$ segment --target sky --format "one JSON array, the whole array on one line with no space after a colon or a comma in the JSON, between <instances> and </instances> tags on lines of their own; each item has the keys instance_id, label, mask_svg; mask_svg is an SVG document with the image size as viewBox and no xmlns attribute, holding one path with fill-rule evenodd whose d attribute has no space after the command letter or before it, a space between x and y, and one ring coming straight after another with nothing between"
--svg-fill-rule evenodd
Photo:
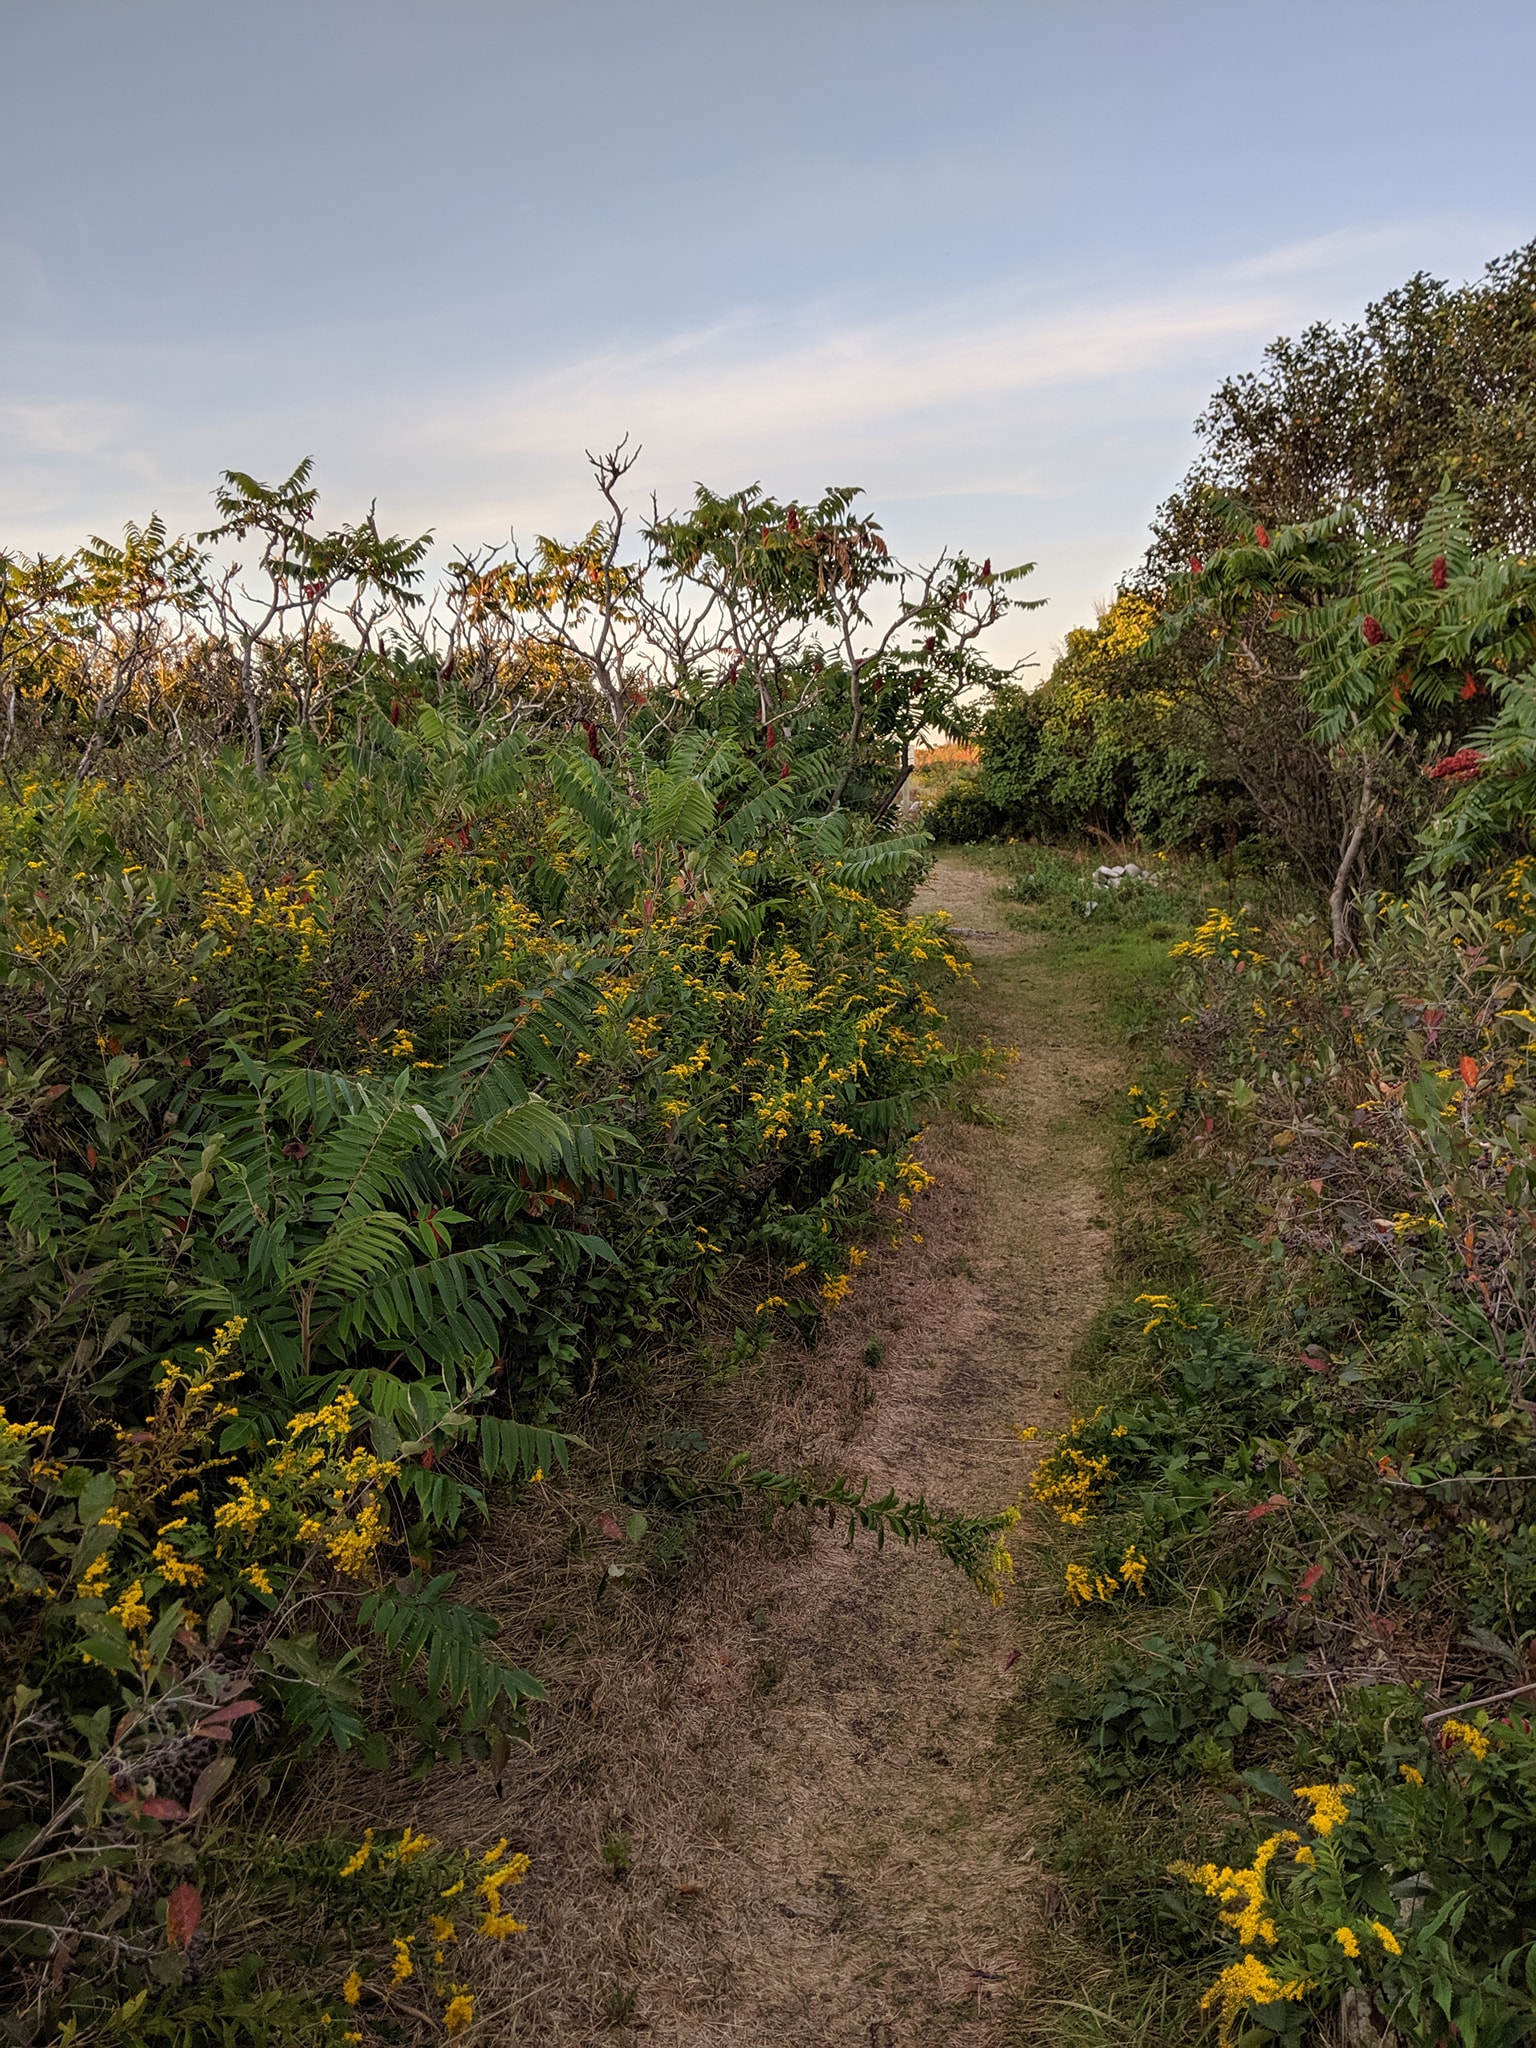
<instances>
[{"instance_id":1,"label":"sky","mask_svg":"<svg viewBox=\"0 0 1536 2048\"><path fill-rule=\"evenodd\" d=\"M1143 551L1147 520L1194 454L1194 416L1223 376L1257 365L1265 342L1319 318L1344 319L1418 269L1458 282L1536 234L1536 125L1529 117L1536 11L1529 0L1286 0L1283 6L1185 0L168 0L0 0L0 546L62 549L157 508L176 529L208 523L210 486L225 466L275 478L312 454L328 515L351 519L376 498L381 524L459 545L584 528L596 514L583 452L637 441L636 501L758 481L782 497L859 483L899 555L924 559L946 545L1036 568L1029 586L1046 607L1003 627L998 656L1044 662Z\"/></svg>"}]
</instances>

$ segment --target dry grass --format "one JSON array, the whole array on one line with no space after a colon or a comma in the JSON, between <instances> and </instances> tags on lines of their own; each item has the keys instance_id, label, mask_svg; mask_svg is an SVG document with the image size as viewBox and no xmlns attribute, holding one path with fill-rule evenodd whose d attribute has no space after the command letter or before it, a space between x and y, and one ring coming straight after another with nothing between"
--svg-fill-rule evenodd
<instances>
[{"instance_id":1,"label":"dry grass","mask_svg":"<svg viewBox=\"0 0 1536 2048\"><path fill-rule=\"evenodd\" d=\"M552 1694L497 1794L484 1771L437 1771L415 1799L394 1793L390 1817L466 1843L507 1834L535 1860L517 1907L529 1927L482 1981L480 2036L497 2042L635 2042L702 2048L980 2048L1007 2039L1007 2010L1026 1990L1027 1929L1049 1916L1052 1895L1033 1863L1016 1767L993 1739L1031 1619L1021 1598L995 1613L940 1558L843 1542L804 1519L770 1530L736 1518L699 1531L690 1563L614 1580L608 1565L635 1556L599 1518L621 1519L647 1418L634 1411L595 1420L588 1433L606 1447L528 1513L521 1507L466 1559L466 1591L504 1618L503 1645L542 1673ZM1068 1360L1103 1295L1097 1163L1081 1100L1108 1084L1095 1024L1048 984L1032 940L1000 934L973 939L981 975L963 1022L977 1033L1019 1038L1025 1048L989 1101L987 1125L940 1119L923 1147L940 1187L918 1206L900 1246L881 1246L812 1354L790 1341L714 1383L696 1367L650 1393L649 1423L690 1380L688 1422L709 1437L713 1455L749 1447L765 1463L867 1472L876 1486L974 1512L1018 1496L1026 1467L1014 1426L1062 1416ZM977 932L999 924L990 881L947 861L927 894ZM339 1774L326 1817L344 1827L379 1819L379 1782Z\"/></svg>"}]
</instances>

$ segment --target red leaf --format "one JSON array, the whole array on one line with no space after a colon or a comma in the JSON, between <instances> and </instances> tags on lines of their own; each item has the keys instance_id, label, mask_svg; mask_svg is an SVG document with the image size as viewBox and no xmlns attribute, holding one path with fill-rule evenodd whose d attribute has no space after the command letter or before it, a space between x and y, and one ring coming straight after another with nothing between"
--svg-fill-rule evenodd
<instances>
[{"instance_id":1,"label":"red leaf","mask_svg":"<svg viewBox=\"0 0 1536 2048\"><path fill-rule=\"evenodd\" d=\"M187 1810L178 1802L168 1797L156 1796L143 1801L139 1810L146 1817L158 1820L172 1821L188 1818Z\"/></svg>"},{"instance_id":2,"label":"red leaf","mask_svg":"<svg viewBox=\"0 0 1536 2048\"><path fill-rule=\"evenodd\" d=\"M1431 565L1431 582L1434 590L1443 591L1447 584L1447 558L1442 554L1435 557Z\"/></svg>"},{"instance_id":3,"label":"red leaf","mask_svg":"<svg viewBox=\"0 0 1536 2048\"><path fill-rule=\"evenodd\" d=\"M190 1883L184 1882L174 1887L167 1900L166 1929L167 1945L187 1949L196 1933L202 1916L202 1901L198 1889Z\"/></svg>"},{"instance_id":4,"label":"red leaf","mask_svg":"<svg viewBox=\"0 0 1536 2048\"><path fill-rule=\"evenodd\" d=\"M1005 1661L1004 1670L1011 1669L1021 1656L1021 1652L1018 1647L1014 1647L1010 1651Z\"/></svg>"},{"instance_id":5,"label":"red leaf","mask_svg":"<svg viewBox=\"0 0 1536 2048\"><path fill-rule=\"evenodd\" d=\"M1252 1508L1247 1512L1246 1519L1251 1523L1272 1513L1288 1508L1289 1502L1284 1495L1276 1493L1271 1495L1266 1501Z\"/></svg>"},{"instance_id":6,"label":"red leaf","mask_svg":"<svg viewBox=\"0 0 1536 2048\"><path fill-rule=\"evenodd\" d=\"M1459 1068L1464 1084L1469 1088L1474 1088L1478 1080L1479 1070L1477 1062L1469 1056L1464 1055L1459 1062Z\"/></svg>"},{"instance_id":7,"label":"red leaf","mask_svg":"<svg viewBox=\"0 0 1536 2048\"><path fill-rule=\"evenodd\" d=\"M1298 1586L1298 1596L1301 1603L1305 1604L1310 1602L1313 1590L1324 1575L1326 1568L1325 1564L1319 1563L1308 1567L1302 1576Z\"/></svg>"},{"instance_id":8,"label":"red leaf","mask_svg":"<svg viewBox=\"0 0 1536 2048\"><path fill-rule=\"evenodd\" d=\"M625 1540L624 1531L612 1513L604 1509L598 1516L598 1529L600 1534L609 1541L621 1542Z\"/></svg>"},{"instance_id":9,"label":"red leaf","mask_svg":"<svg viewBox=\"0 0 1536 2048\"><path fill-rule=\"evenodd\" d=\"M1302 1352L1300 1362L1314 1373L1329 1373L1333 1368L1333 1362L1321 1353Z\"/></svg>"},{"instance_id":10,"label":"red leaf","mask_svg":"<svg viewBox=\"0 0 1536 2048\"><path fill-rule=\"evenodd\" d=\"M218 1741L230 1739L232 1724L240 1718L260 1711L260 1702L246 1699L229 1701L215 1707L194 1732L199 1736Z\"/></svg>"}]
</instances>

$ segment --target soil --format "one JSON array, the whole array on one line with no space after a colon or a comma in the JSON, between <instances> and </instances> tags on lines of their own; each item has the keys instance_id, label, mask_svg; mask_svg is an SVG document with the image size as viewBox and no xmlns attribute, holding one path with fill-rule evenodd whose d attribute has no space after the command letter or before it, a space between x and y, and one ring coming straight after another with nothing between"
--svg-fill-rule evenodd
<instances>
[{"instance_id":1,"label":"soil","mask_svg":"<svg viewBox=\"0 0 1536 2048\"><path fill-rule=\"evenodd\" d=\"M547 1642L535 1658L553 1693L497 1799L482 1773L438 1780L417 1824L474 1843L506 1833L535 1860L516 1907L530 1930L505 1946L475 2037L553 2047L616 2042L663 2048L985 2048L1005 2042L1027 1984L1028 1933L1050 1906L1031 1848L1029 1766L998 1742L998 1721L1017 1687L1009 1671L1029 1633L1029 1589L1021 1584L998 1611L933 1552L844 1546L841 1531L801 1526L798 1541L749 1531L667 1602L606 1590L563 1621L559 1546L546 1550ZM915 1204L900 1243L874 1251L814 1352L777 1367L788 1383L754 1449L781 1466L815 1459L955 1510L986 1512L1018 1499L1029 1465L1016 1428L1059 1424L1069 1361L1103 1295L1107 1232L1098 1211L1101 1162L1091 1111L1113 1082L1115 1062L1087 980L1059 971L1042 941L1010 931L991 876L945 856L914 908L948 910L975 963L975 979L953 1008L966 1033L1018 1050L1000 1077L930 1125L920 1153L939 1185ZM487 1542L475 1595L494 1606L498 1579Z\"/></svg>"}]
</instances>

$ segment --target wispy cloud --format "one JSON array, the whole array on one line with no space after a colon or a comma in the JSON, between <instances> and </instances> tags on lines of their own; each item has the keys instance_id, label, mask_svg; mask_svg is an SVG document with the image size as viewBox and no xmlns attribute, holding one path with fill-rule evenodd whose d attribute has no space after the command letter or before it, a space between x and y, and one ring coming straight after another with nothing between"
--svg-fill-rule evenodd
<instances>
[{"instance_id":1,"label":"wispy cloud","mask_svg":"<svg viewBox=\"0 0 1536 2048\"><path fill-rule=\"evenodd\" d=\"M13 540L58 545L155 502L173 519L199 524L214 470L227 462L277 465L314 451L331 501L340 509L379 493L381 514L402 527L433 525L446 540L472 541L519 528L565 530L592 516L581 453L631 435L646 446L637 484L674 503L701 477L722 486L758 477L783 491L854 479L900 516L896 540L918 553L952 537L1005 558L1038 557L1053 603L1045 633L1062 631L1135 555L1146 516L1188 459L1190 418L1218 376L1253 361L1267 339L1317 318L1346 316L1422 262L1464 275L1511 237L1501 223L1435 219L1340 231L1114 292L1086 264L1076 276L1003 281L892 315L858 314L845 303L737 309L717 321L603 346L566 361L477 368L445 389L433 363L360 374L352 339L310 356L308 399L273 403L232 361L186 395L173 369L150 376L155 403L113 384L109 366L77 361L100 395L70 399L47 391L0 410L0 522Z\"/></svg>"}]
</instances>

